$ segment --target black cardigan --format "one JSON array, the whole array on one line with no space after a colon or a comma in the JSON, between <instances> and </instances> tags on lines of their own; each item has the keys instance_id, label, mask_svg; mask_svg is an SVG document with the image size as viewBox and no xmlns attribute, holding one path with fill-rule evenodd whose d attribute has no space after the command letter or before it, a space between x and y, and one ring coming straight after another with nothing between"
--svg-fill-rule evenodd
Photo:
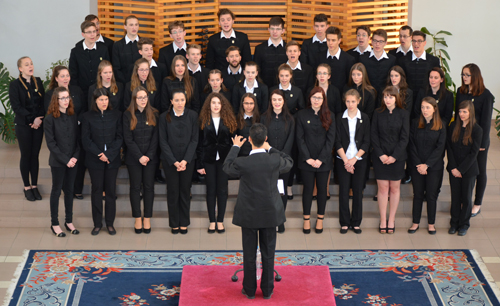
<instances>
[{"instance_id":1,"label":"black cardigan","mask_svg":"<svg viewBox=\"0 0 500 306\"><path fill-rule=\"evenodd\" d=\"M221 38L221 32L214 34L209 38L207 47L206 60L206 68L210 69L218 69L222 71L227 67L226 55L225 53L227 49L231 46L236 46L239 48L241 55L241 64L244 68L245 63L252 60L252 56L249 42L247 34L238 31L234 31L237 38Z\"/></svg>"},{"instance_id":2,"label":"black cardigan","mask_svg":"<svg viewBox=\"0 0 500 306\"><path fill-rule=\"evenodd\" d=\"M171 111L171 123L166 120L167 112L162 113L160 116L159 135L160 139L161 157L164 165L172 166L175 162L184 160L189 163L193 162L196 157L196 150L199 138L199 133L198 116L196 112L185 107L183 115L177 117L172 109Z\"/></svg>"},{"instance_id":3,"label":"black cardigan","mask_svg":"<svg viewBox=\"0 0 500 306\"><path fill-rule=\"evenodd\" d=\"M197 149L197 169L201 169L205 168L205 163L212 163L216 162L217 153L219 153L219 160L224 161L226 158L233 144L231 139L233 136L221 118L219 124L218 130L216 134L213 118L209 124L204 126L203 130L200 130L199 135L199 139Z\"/></svg>"},{"instance_id":4,"label":"black cardigan","mask_svg":"<svg viewBox=\"0 0 500 306\"><path fill-rule=\"evenodd\" d=\"M472 131L472 144L464 145L463 140L465 128L461 127L460 137L456 143L452 142L451 137L452 139L453 130L458 121L453 121L448 130L447 137L447 141L446 145L448 162L446 169L451 173L452 169L457 169L461 174L463 178L476 176L479 174L479 170L477 160L477 156L479 152L483 132L481 127L476 123Z\"/></svg>"},{"instance_id":5,"label":"black cardigan","mask_svg":"<svg viewBox=\"0 0 500 306\"><path fill-rule=\"evenodd\" d=\"M419 118L421 113L421 103L424 97L431 97L435 99L437 103L440 116L446 128L449 124L453 115L453 94L446 89L445 97L443 99L439 99L440 95L440 91L437 92L436 95L433 94L431 89L427 90L421 88L416 99L413 104L414 104L413 110L415 118Z\"/></svg>"},{"instance_id":6,"label":"black cardigan","mask_svg":"<svg viewBox=\"0 0 500 306\"><path fill-rule=\"evenodd\" d=\"M289 112L293 115L294 115L300 110L305 108L306 106L304 98L302 92L300 88L292 85L290 90L282 90L285 96L285 101L287 105ZM269 89L269 97L271 97L271 94L274 90L279 89L279 85L277 85ZM284 152L288 154L290 153ZM280 150L281 152L281 149L277 149Z\"/></svg>"},{"instance_id":7,"label":"black cardigan","mask_svg":"<svg viewBox=\"0 0 500 306\"><path fill-rule=\"evenodd\" d=\"M85 93L89 88L90 86L96 83L96 79L98 72L98 67L102 60L110 60L107 47L101 43L97 43L95 50L85 49L84 51L83 44L78 44L71 50L68 69L71 77L70 84L72 85L79 86Z\"/></svg>"},{"instance_id":8,"label":"black cardigan","mask_svg":"<svg viewBox=\"0 0 500 306\"><path fill-rule=\"evenodd\" d=\"M124 142L127 148L125 156L125 164L133 166L143 166L138 160L143 156L147 156L150 160L147 164L159 162L156 153L158 145L159 115L155 112L156 123L153 127L147 120L146 113L145 111L141 112L136 109L135 114L137 119L137 123L134 130L130 130L131 118L131 113L127 111L123 113L123 136Z\"/></svg>"},{"instance_id":9,"label":"black cardigan","mask_svg":"<svg viewBox=\"0 0 500 306\"><path fill-rule=\"evenodd\" d=\"M406 56L402 57L398 60L398 65L402 67L405 72L407 81L409 88L413 90L414 100L415 100L419 90L425 87L428 82L428 73L432 68L436 67L440 67L440 63L438 58L428 53L426 55L426 60L412 60L413 52L408 52Z\"/></svg>"},{"instance_id":10,"label":"black cardigan","mask_svg":"<svg viewBox=\"0 0 500 306\"><path fill-rule=\"evenodd\" d=\"M322 172L331 170L333 166L332 152L335 141L336 127L334 114L331 114L331 119L332 121L327 132L323 127L319 117L319 115L315 115L313 108L308 108L298 112L296 120L296 140L299 153L299 157L297 163L299 169L316 172ZM314 168L305 162L310 158L314 159L318 159L323 163L319 168Z\"/></svg>"},{"instance_id":11,"label":"black cardigan","mask_svg":"<svg viewBox=\"0 0 500 306\"><path fill-rule=\"evenodd\" d=\"M356 148L365 152L361 157L366 158L368 154L370 147L370 121L368 115L362 112L361 113L361 119L357 119L355 131L355 136L354 136ZM348 119L343 117L342 119L343 113L338 113L336 121L336 133L335 144L336 156L340 157L337 151L341 148L343 148L345 154L350 144L350 135Z\"/></svg>"},{"instance_id":12,"label":"black cardigan","mask_svg":"<svg viewBox=\"0 0 500 306\"><path fill-rule=\"evenodd\" d=\"M160 109L159 107L160 112L164 112L168 110L170 106L172 97L172 93L174 89L180 89L185 90L184 82L176 78L172 80L168 77L163 80L163 83L161 89L161 94ZM186 101L186 107L199 113L201 106L197 81L195 78L191 78L191 84L193 89L193 93L190 99Z\"/></svg>"},{"instance_id":13,"label":"black cardigan","mask_svg":"<svg viewBox=\"0 0 500 306\"><path fill-rule=\"evenodd\" d=\"M87 102L85 100L85 96L82 90L77 86L71 85L67 85L73 102L75 114L77 115L78 121L81 121L84 113L88 110L87 106ZM44 108L46 114L52 98L54 90L52 89L47 91L45 95Z\"/></svg>"},{"instance_id":14,"label":"black cardigan","mask_svg":"<svg viewBox=\"0 0 500 306\"><path fill-rule=\"evenodd\" d=\"M256 46L254 53L254 60L258 65L260 67L260 71L259 75L267 86L270 87L278 84L277 77L278 71L278 67L282 64L287 62L287 56L283 41L283 46L279 45L276 48L274 45L268 46L268 41L266 41Z\"/></svg>"},{"instance_id":15,"label":"black cardigan","mask_svg":"<svg viewBox=\"0 0 500 306\"><path fill-rule=\"evenodd\" d=\"M371 141L373 149L374 158L378 158L383 155L392 156L398 161L405 161L407 158L407 147L409 140L409 112L405 110L396 107L391 114L387 108L383 112L379 112L379 109L375 110L372 120L371 129Z\"/></svg>"},{"instance_id":16,"label":"black cardigan","mask_svg":"<svg viewBox=\"0 0 500 306\"><path fill-rule=\"evenodd\" d=\"M263 114L260 119L261 123L267 127L267 135L268 139L267 141L270 145L272 147L287 154L287 155L291 155L294 140L295 136L295 122L292 116L289 121L285 122L283 112L278 115L276 119L275 111L271 111L271 117L268 123L268 121L265 114Z\"/></svg>"},{"instance_id":17,"label":"black cardigan","mask_svg":"<svg viewBox=\"0 0 500 306\"><path fill-rule=\"evenodd\" d=\"M9 89L9 98L12 109L15 113L14 124L27 125L32 124L36 117L43 117L45 114L43 105L44 101L45 91L41 79L37 77L35 79L38 85L38 92L34 84L26 82L24 78L24 83L28 89L25 89L19 78L10 82Z\"/></svg>"},{"instance_id":18,"label":"black cardigan","mask_svg":"<svg viewBox=\"0 0 500 306\"><path fill-rule=\"evenodd\" d=\"M116 93L112 93L110 92L110 88L102 87L107 90L109 94L109 101L113 110L124 110L125 108L123 101L124 93L124 88L122 83L117 82L116 84L118 88L118 92ZM90 111L93 100L93 93L95 90L97 86L97 84L93 84L89 89L88 94L88 108Z\"/></svg>"},{"instance_id":19,"label":"black cardigan","mask_svg":"<svg viewBox=\"0 0 500 306\"><path fill-rule=\"evenodd\" d=\"M90 169L105 169L105 163L100 160L98 155L104 153L109 160L108 169L115 169L121 167L120 150L123 142L122 115L120 111L116 110L106 110L102 113L91 110L83 115L82 129L82 140L83 148L87 151L85 165Z\"/></svg>"},{"instance_id":20,"label":"black cardigan","mask_svg":"<svg viewBox=\"0 0 500 306\"><path fill-rule=\"evenodd\" d=\"M130 42L129 44L126 44L124 36L123 38L115 42L113 49L112 59L114 72L116 81L125 84L130 81L131 76L135 62L142 57L139 53L137 45L137 41Z\"/></svg>"},{"instance_id":21,"label":"black cardigan","mask_svg":"<svg viewBox=\"0 0 500 306\"><path fill-rule=\"evenodd\" d=\"M388 59L377 60L375 56L370 57L370 53L366 52L359 57L359 62L365 66L367 73L368 78L371 84L375 89L378 93L382 93L383 90L386 86L387 78L389 74L391 68L396 65L396 58L390 54L388 54Z\"/></svg>"},{"instance_id":22,"label":"black cardigan","mask_svg":"<svg viewBox=\"0 0 500 306\"><path fill-rule=\"evenodd\" d=\"M433 123L432 119L430 123L426 123L424 128L418 128L419 122L419 118L412 120L410 129L409 152L409 160L408 164L413 168L420 164L427 164L429 171L441 170L442 171L444 167L443 157L446 144L446 127L445 125L437 131L431 130Z\"/></svg>"},{"instance_id":23,"label":"black cardigan","mask_svg":"<svg viewBox=\"0 0 500 306\"><path fill-rule=\"evenodd\" d=\"M261 114L265 112L268 108L269 96L268 86L265 84L256 80L254 81L258 83L258 87L254 89L254 94L257 100L258 107ZM244 86L244 79L239 81L241 82L234 86L232 96L232 104L235 114L238 114L242 96L246 93Z\"/></svg>"},{"instance_id":24,"label":"black cardigan","mask_svg":"<svg viewBox=\"0 0 500 306\"><path fill-rule=\"evenodd\" d=\"M59 118L54 118L52 114L46 115L44 122L44 129L47 146L50 152L49 159L49 165L52 167L66 167L71 158L79 159L80 153L79 138L80 138L77 119L77 115L72 115L70 116L61 112Z\"/></svg>"}]
</instances>

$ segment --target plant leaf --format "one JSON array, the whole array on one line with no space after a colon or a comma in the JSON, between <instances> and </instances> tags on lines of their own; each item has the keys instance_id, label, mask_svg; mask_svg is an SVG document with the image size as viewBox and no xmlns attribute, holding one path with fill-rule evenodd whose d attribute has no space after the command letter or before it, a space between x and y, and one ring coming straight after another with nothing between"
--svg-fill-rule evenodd
<instances>
[{"instance_id":1,"label":"plant leaf","mask_svg":"<svg viewBox=\"0 0 500 306\"><path fill-rule=\"evenodd\" d=\"M447 45L446 41L442 40L444 41L441 41L437 42L447 47L449 46Z\"/></svg>"},{"instance_id":2,"label":"plant leaf","mask_svg":"<svg viewBox=\"0 0 500 306\"><path fill-rule=\"evenodd\" d=\"M432 47L430 47L426 49L426 53L427 53L431 54L432 52Z\"/></svg>"},{"instance_id":3,"label":"plant leaf","mask_svg":"<svg viewBox=\"0 0 500 306\"><path fill-rule=\"evenodd\" d=\"M444 58L442 58L443 65L446 67L446 71L450 71L449 65L446 59ZM451 77L450 78L451 80Z\"/></svg>"},{"instance_id":4,"label":"plant leaf","mask_svg":"<svg viewBox=\"0 0 500 306\"><path fill-rule=\"evenodd\" d=\"M446 58L449 60L451 60L451 59L447 51L443 49L444 50L441 50Z\"/></svg>"},{"instance_id":5,"label":"plant leaf","mask_svg":"<svg viewBox=\"0 0 500 306\"><path fill-rule=\"evenodd\" d=\"M428 31L429 30L425 27L422 27L421 30L423 32L428 35L434 36Z\"/></svg>"},{"instance_id":6,"label":"plant leaf","mask_svg":"<svg viewBox=\"0 0 500 306\"><path fill-rule=\"evenodd\" d=\"M452 36L452 33L451 33L447 31L441 30L442 31L438 31L436 34L436 35L440 34L444 34L447 35Z\"/></svg>"}]
</instances>

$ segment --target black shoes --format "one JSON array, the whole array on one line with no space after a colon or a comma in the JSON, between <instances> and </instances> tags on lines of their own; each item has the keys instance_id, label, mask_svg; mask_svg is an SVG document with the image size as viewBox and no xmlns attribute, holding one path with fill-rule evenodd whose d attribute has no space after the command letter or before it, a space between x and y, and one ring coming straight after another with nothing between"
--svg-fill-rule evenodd
<instances>
[{"instance_id":1,"label":"black shoes","mask_svg":"<svg viewBox=\"0 0 500 306\"><path fill-rule=\"evenodd\" d=\"M357 234L361 234L362 232L362 230L358 227L359 228L352 227L353 231Z\"/></svg>"},{"instance_id":2,"label":"black shoes","mask_svg":"<svg viewBox=\"0 0 500 306\"><path fill-rule=\"evenodd\" d=\"M394 222L394 227L392 228L387 227L387 234L394 234L395 232L395 224Z\"/></svg>"},{"instance_id":3,"label":"black shoes","mask_svg":"<svg viewBox=\"0 0 500 306\"><path fill-rule=\"evenodd\" d=\"M414 234L417 230L418 232L419 227L418 225L416 229L410 229L412 228L408 229L408 233L410 234Z\"/></svg>"},{"instance_id":4,"label":"black shoes","mask_svg":"<svg viewBox=\"0 0 500 306\"><path fill-rule=\"evenodd\" d=\"M64 224L66 229L72 234L74 235L78 235L80 233L79 230L78 231L75 227L73 230L68 226L68 223L66 223Z\"/></svg>"},{"instance_id":5,"label":"black shoes","mask_svg":"<svg viewBox=\"0 0 500 306\"><path fill-rule=\"evenodd\" d=\"M279 233L283 233L285 232L285 228L284 223L280 225L279 224L277 232Z\"/></svg>"},{"instance_id":6,"label":"black shoes","mask_svg":"<svg viewBox=\"0 0 500 306\"><path fill-rule=\"evenodd\" d=\"M36 201L35 195L33 194L32 189L27 189L29 190L24 190L24 194L27 200L30 201Z\"/></svg>"},{"instance_id":7,"label":"black shoes","mask_svg":"<svg viewBox=\"0 0 500 306\"><path fill-rule=\"evenodd\" d=\"M134 230L136 234L140 234L144 231L143 230L142 228L138 229L134 227Z\"/></svg>"},{"instance_id":8,"label":"black shoes","mask_svg":"<svg viewBox=\"0 0 500 306\"><path fill-rule=\"evenodd\" d=\"M247 294L243 288L241 292L241 293L247 297L249 299L255 299L255 295L251 296L247 295ZM270 299L270 296L269 297Z\"/></svg>"},{"instance_id":9,"label":"black shoes","mask_svg":"<svg viewBox=\"0 0 500 306\"><path fill-rule=\"evenodd\" d=\"M180 229L179 232L184 235L188 233L188 229L187 228L185 229Z\"/></svg>"},{"instance_id":10,"label":"black shoes","mask_svg":"<svg viewBox=\"0 0 500 306\"><path fill-rule=\"evenodd\" d=\"M265 296L264 294L263 298L267 300L270 299L271 299L271 298L273 294L273 292L270 292L272 293L268 296Z\"/></svg>"},{"instance_id":11,"label":"black shoes","mask_svg":"<svg viewBox=\"0 0 500 306\"><path fill-rule=\"evenodd\" d=\"M78 199L79 200L83 200L84 198L82 194L74 194L74 198Z\"/></svg>"},{"instance_id":12,"label":"black shoes","mask_svg":"<svg viewBox=\"0 0 500 306\"><path fill-rule=\"evenodd\" d=\"M289 200L293 200L294 197L293 194L292 195L288 195L287 198Z\"/></svg>"},{"instance_id":13,"label":"black shoes","mask_svg":"<svg viewBox=\"0 0 500 306\"><path fill-rule=\"evenodd\" d=\"M143 233L147 234L151 233L151 228L148 229L144 228L142 229Z\"/></svg>"},{"instance_id":14,"label":"black shoes","mask_svg":"<svg viewBox=\"0 0 500 306\"><path fill-rule=\"evenodd\" d=\"M430 230L429 228L428 233L431 235L435 235L436 234L436 230L434 229L435 230Z\"/></svg>"},{"instance_id":15,"label":"black shoes","mask_svg":"<svg viewBox=\"0 0 500 306\"><path fill-rule=\"evenodd\" d=\"M179 231L179 228L174 228L176 229L172 228L171 231L171 233L175 235L179 233L180 229Z\"/></svg>"},{"instance_id":16,"label":"black shoes","mask_svg":"<svg viewBox=\"0 0 500 306\"><path fill-rule=\"evenodd\" d=\"M91 230L91 235L95 236L98 235L101 229L100 227L94 227L92 231Z\"/></svg>"},{"instance_id":17,"label":"black shoes","mask_svg":"<svg viewBox=\"0 0 500 306\"><path fill-rule=\"evenodd\" d=\"M55 236L58 237L66 237L66 234L63 232L62 231L58 233L56 233L53 227L54 226L50 226L50 228Z\"/></svg>"},{"instance_id":18,"label":"black shoes","mask_svg":"<svg viewBox=\"0 0 500 306\"><path fill-rule=\"evenodd\" d=\"M108 231L109 235L116 235L116 231L114 227L112 226L107 226Z\"/></svg>"},{"instance_id":19,"label":"black shoes","mask_svg":"<svg viewBox=\"0 0 500 306\"><path fill-rule=\"evenodd\" d=\"M323 232L323 227L320 229L319 229L316 227L317 225L315 227L315 231L318 235L319 234ZM324 217L317 217L318 220L324 220Z\"/></svg>"},{"instance_id":20,"label":"black shoes","mask_svg":"<svg viewBox=\"0 0 500 306\"><path fill-rule=\"evenodd\" d=\"M411 183L412 178L410 177L412 176L408 176L406 177L403 179L402 179L401 183L403 184L407 184Z\"/></svg>"},{"instance_id":21,"label":"black shoes","mask_svg":"<svg viewBox=\"0 0 500 306\"><path fill-rule=\"evenodd\" d=\"M303 228L303 233L306 234L310 234L311 230L310 228L308 229ZM304 221L310 221L310 218L303 218Z\"/></svg>"},{"instance_id":22,"label":"black shoes","mask_svg":"<svg viewBox=\"0 0 500 306\"><path fill-rule=\"evenodd\" d=\"M346 234L348 231L349 227L344 228L342 227L341 226L340 233L341 234Z\"/></svg>"},{"instance_id":23,"label":"black shoes","mask_svg":"<svg viewBox=\"0 0 500 306\"><path fill-rule=\"evenodd\" d=\"M213 223L215 224L214 229L210 229L210 225L209 228L207 230L208 233L211 234L215 233L216 229L217 231L217 226L215 222L211 222L209 223Z\"/></svg>"},{"instance_id":24,"label":"black shoes","mask_svg":"<svg viewBox=\"0 0 500 306\"><path fill-rule=\"evenodd\" d=\"M449 231L447 232L450 234L456 234L457 230L456 227L450 227Z\"/></svg>"},{"instance_id":25,"label":"black shoes","mask_svg":"<svg viewBox=\"0 0 500 306\"><path fill-rule=\"evenodd\" d=\"M40 193L39 192L38 188L34 187L36 188L33 188L31 189L34 196L36 200L42 200L42 197Z\"/></svg>"},{"instance_id":26,"label":"black shoes","mask_svg":"<svg viewBox=\"0 0 500 306\"><path fill-rule=\"evenodd\" d=\"M218 224L216 227L218 233L221 234L225 232L225 228L223 227L224 228L219 228ZM187 229L186 230L187 232Z\"/></svg>"},{"instance_id":27,"label":"black shoes","mask_svg":"<svg viewBox=\"0 0 500 306\"><path fill-rule=\"evenodd\" d=\"M471 213L471 217L474 217L481 213L481 208L475 213Z\"/></svg>"},{"instance_id":28,"label":"black shoes","mask_svg":"<svg viewBox=\"0 0 500 306\"><path fill-rule=\"evenodd\" d=\"M467 233L468 229L466 228L461 228L463 229L459 229L458 232L458 236L465 236Z\"/></svg>"}]
</instances>

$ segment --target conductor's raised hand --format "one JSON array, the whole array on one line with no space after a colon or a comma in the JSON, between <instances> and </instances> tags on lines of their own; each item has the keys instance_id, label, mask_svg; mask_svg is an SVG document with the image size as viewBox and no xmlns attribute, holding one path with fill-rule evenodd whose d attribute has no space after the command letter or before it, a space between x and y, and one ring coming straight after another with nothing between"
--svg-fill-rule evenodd
<instances>
[{"instance_id":1,"label":"conductor's raised hand","mask_svg":"<svg viewBox=\"0 0 500 306\"><path fill-rule=\"evenodd\" d=\"M246 138L243 138L245 137L239 135L235 135L232 139L233 143L233 145L235 145L239 147L240 147L246 142Z\"/></svg>"}]
</instances>

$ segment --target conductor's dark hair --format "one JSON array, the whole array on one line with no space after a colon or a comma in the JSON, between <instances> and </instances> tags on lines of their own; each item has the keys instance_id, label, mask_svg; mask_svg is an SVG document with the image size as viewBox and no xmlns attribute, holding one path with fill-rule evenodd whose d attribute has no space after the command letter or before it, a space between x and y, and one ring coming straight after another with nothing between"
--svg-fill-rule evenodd
<instances>
[{"instance_id":1,"label":"conductor's dark hair","mask_svg":"<svg viewBox=\"0 0 500 306\"><path fill-rule=\"evenodd\" d=\"M249 133L249 136L252 140L253 145L256 147L261 147L264 143L266 141L267 135L267 129L265 125L261 123L256 123L251 126Z\"/></svg>"},{"instance_id":2,"label":"conductor's dark hair","mask_svg":"<svg viewBox=\"0 0 500 306\"><path fill-rule=\"evenodd\" d=\"M107 96L109 100L109 91L104 88L96 88L93 93L93 97L91 106L91 110L98 112L99 112L99 109L96 102L97 99L102 96ZM107 108L108 110L112 109L111 103L108 102L108 106Z\"/></svg>"}]
</instances>

